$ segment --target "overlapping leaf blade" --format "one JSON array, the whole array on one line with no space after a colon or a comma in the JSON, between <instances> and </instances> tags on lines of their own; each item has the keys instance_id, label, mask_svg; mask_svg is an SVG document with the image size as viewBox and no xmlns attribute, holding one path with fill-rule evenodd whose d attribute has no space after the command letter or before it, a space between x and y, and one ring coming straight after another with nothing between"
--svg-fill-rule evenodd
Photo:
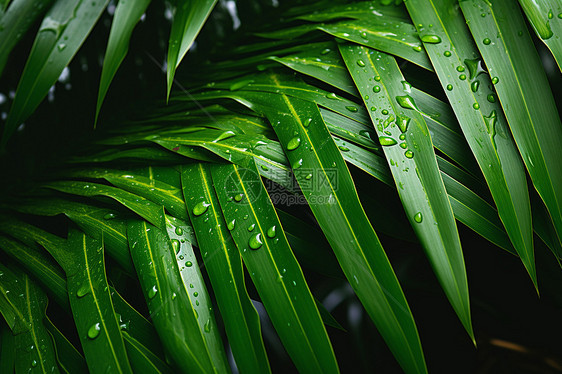
<instances>
[{"instance_id":1,"label":"overlapping leaf blade","mask_svg":"<svg viewBox=\"0 0 562 374\"><path fill-rule=\"evenodd\" d=\"M537 285L534 257L530 204L523 167L506 125L501 108L491 90L491 81L481 66L481 61L461 14L450 11L457 2L445 0L415 0L406 5L417 27L428 53L472 151L476 158L492 194L500 216L510 238L534 284Z\"/></svg>"},{"instance_id":2,"label":"overlapping leaf blade","mask_svg":"<svg viewBox=\"0 0 562 374\"><path fill-rule=\"evenodd\" d=\"M8 313L13 313L13 324L11 328L14 339L16 360L15 365L16 372L46 373L58 373L58 366L56 362L53 344L43 322L45 316L48 300L43 291L30 279L28 275L14 268L0 264L0 298L6 302L0 302L1 314L6 316L6 308L13 309Z\"/></svg>"},{"instance_id":3,"label":"overlapping leaf blade","mask_svg":"<svg viewBox=\"0 0 562 374\"><path fill-rule=\"evenodd\" d=\"M72 230L69 234L67 250L72 256L72 263L66 267L68 293L73 316L88 366L89 370L93 372L101 372L113 371L125 373L132 373L125 347L111 298L105 271L103 244L99 241L88 237L83 233ZM102 356L105 360L99 360Z\"/></svg>"},{"instance_id":4,"label":"overlapping leaf blade","mask_svg":"<svg viewBox=\"0 0 562 374\"><path fill-rule=\"evenodd\" d=\"M217 335L216 326L212 326L210 320L208 329L201 329L197 317L197 312L188 294L195 291L185 287L170 240L164 231L143 221L137 221L131 220L128 225L127 232L131 253L151 316L165 349L177 365L184 371L207 373L212 372L229 372L224 353L221 346L219 352L210 352L206 342L206 335L210 334ZM199 288L196 292L205 292Z\"/></svg>"},{"instance_id":5,"label":"overlapping leaf blade","mask_svg":"<svg viewBox=\"0 0 562 374\"><path fill-rule=\"evenodd\" d=\"M370 111L371 119L381 143L405 211L450 302L469 335L474 340L471 320L467 278L461 246L452 210L446 194L445 187L441 179L428 128L417 108L408 86L403 87L404 79L393 57L364 47L353 45L340 45L340 51L360 93L364 97L365 106L378 109Z\"/></svg>"},{"instance_id":6,"label":"overlapping leaf blade","mask_svg":"<svg viewBox=\"0 0 562 374\"><path fill-rule=\"evenodd\" d=\"M518 0L536 34L550 50L554 57L561 71L562 71L562 4L556 0Z\"/></svg>"},{"instance_id":7,"label":"overlapping leaf blade","mask_svg":"<svg viewBox=\"0 0 562 374\"><path fill-rule=\"evenodd\" d=\"M369 222L358 199L351 177L339 150L331 139L316 104L282 94L270 94L246 92L243 97L255 107L267 115L287 153L298 182L314 214L333 249L347 278L395 356L407 372L426 372L425 363L414 321L400 286L376 235ZM274 78L271 83L282 88L282 83ZM333 186L337 175L337 189Z\"/></svg>"},{"instance_id":8,"label":"overlapping leaf blade","mask_svg":"<svg viewBox=\"0 0 562 374\"><path fill-rule=\"evenodd\" d=\"M47 94L49 89L57 80L63 70L69 63L88 35L107 4L110 0L104 0L93 2L85 2L74 0L58 0L47 13L41 25L20 80L14 101L11 108L3 133L1 144L5 146L9 138L20 123L30 116Z\"/></svg>"},{"instance_id":9,"label":"overlapping leaf blade","mask_svg":"<svg viewBox=\"0 0 562 374\"><path fill-rule=\"evenodd\" d=\"M250 162L249 168L241 168L235 165L215 166L212 170L213 182L225 219L232 228L232 236L271 320L285 347L299 371L306 373L328 372L335 373L339 371L331 345L321 318L300 267L291 251L284 232L254 164ZM194 208L194 216L208 203L200 198Z\"/></svg>"},{"instance_id":10,"label":"overlapping leaf blade","mask_svg":"<svg viewBox=\"0 0 562 374\"><path fill-rule=\"evenodd\" d=\"M231 226L226 223L223 217L220 205L212 184L212 178L208 165L197 164L182 168L182 190L198 241L200 250L204 253L205 263L223 320L236 363L239 370L250 373L266 373L271 371L261 336L261 329L258 315L245 288L242 260L237 248L228 230ZM201 207L206 205L205 211L200 214Z\"/></svg>"},{"instance_id":11,"label":"overlapping leaf blade","mask_svg":"<svg viewBox=\"0 0 562 374\"><path fill-rule=\"evenodd\" d=\"M469 6L469 3L460 3L466 18L471 21L480 16L479 22L469 22L470 29L487 66L506 115L510 128L533 184L546 205L559 237L562 237L562 169L558 161L559 148L562 143L562 123L545 73L539 57L524 23L524 19L519 8L511 7L502 2L495 2L493 8L485 3L478 3L476 7Z\"/></svg>"},{"instance_id":12,"label":"overlapping leaf blade","mask_svg":"<svg viewBox=\"0 0 562 374\"><path fill-rule=\"evenodd\" d=\"M0 76L1 76L11 51L17 44L25 34L38 16L50 6L53 0L46 1L42 0L29 1L23 0L13 0L5 13L0 12L0 22L2 22L2 26L0 29ZM5 7L9 4L6 2Z\"/></svg>"}]
</instances>

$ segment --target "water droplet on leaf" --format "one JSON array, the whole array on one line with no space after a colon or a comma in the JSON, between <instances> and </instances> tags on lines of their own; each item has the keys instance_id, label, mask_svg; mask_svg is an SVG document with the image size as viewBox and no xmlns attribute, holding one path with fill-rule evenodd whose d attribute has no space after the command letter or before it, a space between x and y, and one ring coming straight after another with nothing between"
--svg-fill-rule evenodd
<instances>
[{"instance_id":1,"label":"water droplet on leaf","mask_svg":"<svg viewBox=\"0 0 562 374\"><path fill-rule=\"evenodd\" d=\"M291 151L294 150L300 146L301 141L300 137L294 137L288 142L287 146L287 150Z\"/></svg>"},{"instance_id":2,"label":"water droplet on leaf","mask_svg":"<svg viewBox=\"0 0 562 374\"><path fill-rule=\"evenodd\" d=\"M205 201L202 201L195 205L195 206L192 211L193 215L198 216L199 216L205 213L210 205L210 204Z\"/></svg>"},{"instance_id":3,"label":"water droplet on leaf","mask_svg":"<svg viewBox=\"0 0 562 374\"><path fill-rule=\"evenodd\" d=\"M397 144L397 142L394 138L386 136L379 136L378 141L379 139L379 143L383 146L391 146Z\"/></svg>"},{"instance_id":4,"label":"water droplet on leaf","mask_svg":"<svg viewBox=\"0 0 562 374\"><path fill-rule=\"evenodd\" d=\"M435 35L425 35L421 37L422 42L433 44L436 44L441 42L441 38L439 36Z\"/></svg>"},{"instance_id":5,"label":"water droplet on leaf","mask_svg":"<svg viewBox=\"0 0 562 374\"><path fill-rule=\"evenodd\" d=\"M100 324L101 323L96 323L89 328L87 334L90 339L95 339L99 334L101 329Z\"/></svg>"},{"instance_id":6,"label":"water droplet on leaf","mask_svg":"<svg viewBox=\"0 0 562 374\"><path fill-rule=\"evenodd\" d=\"M248 243L250 248L254 250L255 250L259 249L262 245L263 244L261 236L261 233L255 233L255 234L251 236Z\"/></svg>"}]
</instances>

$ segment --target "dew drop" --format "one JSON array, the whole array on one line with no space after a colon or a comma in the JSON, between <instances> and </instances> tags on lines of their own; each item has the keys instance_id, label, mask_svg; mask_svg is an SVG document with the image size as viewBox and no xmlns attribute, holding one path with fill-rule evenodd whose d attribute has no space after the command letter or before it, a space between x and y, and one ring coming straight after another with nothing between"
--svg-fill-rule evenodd
<instances>
[{"instance_id":1,"label":"dew drop","mask_svg":"<svg viewBox=\"0 0 562 374\"><path fill-rule=\"evenodd\" d=\"M404 143L400 143L399 145L402 149L406 149L407 147L407 143L403 142Z\"/></svg>"},{"instance_id":2,"label":"dew drop","mask_svg":"<svg viewBox=\"0 0 562 374\"><path fill-rule=\"evenodd\" d=\"M471 88L472 92L477 92L477 91L479 87L480 82L477 80L476 80L471 83Z\"/></svg>"},{"instance_id":3,"label":"dew drop","mask_svg":"<svg viewBox=\"0 0 562 374\"><path fill-rule=\"evenodd\" d=\"M377 93L381 91L381 90L380 86L376 85L377 86L374 86L372 90L373 90L373 92Z\"/></svg>"},{"instance_id":4,"label":"dew drop","mask_svg":"<svg viewBox=\"0 0 562 374\"><path fill-rule=\"evenodd\" d=\"M252 225L248 226L247 230L250 232L254 230L255 228L255 224L250 224Z\"/></svg>"},{"instance_id":5,"label":"dew drop","mask_svg":"<svg viewBox=\"0 0 562 374\"><path fill-rule=\"evenodd\" d=\"M489 38L485 38L484 40L483 38L483 44L488 45L492 42L491 41Z\"/></svg>"},{"instance_id":6,"label":"dew drop","mask_svg":"<svg viewBox=\"0 0 562 374\"><path fill-rule=\"evenodd\" d=\"M320 52L321 55L325 55L331 52L332 51L328 48L325 49Z\"/></svg>"},{"instance_id":7,"label":"dew drop","mask_svg":"<svg viewBox=\"0 0 562 374\"><path fill-rule=\"evenodd\" d=\"M497 118L497 114L495 110L493 110L490 114L489 116L484 116L484 118L488 134L493 138L495 136L496 132L495 125L496 127Z\"/></svg>"},{"instance_id":8,"label":"dew drop","mask_svg":"<svg viewBox=\"0 0 562 374\"><path fill-rule=\"evenodd\" d=\"M451 84L449 84L446 86L447 90L452 91L453 89L453 85Z\"/></svg>"},{"instance_id":9,"label":"dew drop","mask_svg":"<svg viewBox=\"0 0 562 374\"><path fill-rule=\"evenodd\" d=\"M94 339L99 335L101 329L100 324L101 323L96 323L89 328L87 333L88 337L89 338L93 340Z\"/></svg>"},{"instance_id":10,"label":"dew drop","mask_svg":"<svg viewBox=\"0 0 562 374\"><path fill-rule=\"evenodd\" d=\"M211 331L211 322L209 318L206 323L204 325L204 331L208 333Z\"/></svg>"},{"instance_id":11,"label":"dew drop","mask_svg":"<svg viewBox=\"0 0 562 374\"><path fill-rule=\"evenodd\" d=\"M156 286L157 285L153 285L151 289L149 289L148 294L149 299L153 299L156 295L158 291L158 290Z\"/></svg>"},{"instance_id":12,"label":"dew drop","mask_svg":"<svg viewBox=\"0 0 562 374\"><path fill-rule=\"evenodd\" d=\"M480 107L479 102L478 104L477 102L473 104L473 108L476 110L478 110Z\"/></svg>"},{"instance_id":13,"label":"dew drop","mask_svg":"<svg viewBox=\"0 0 562 374\"><path fill-rule=\"evenodd\" d=\"M86 284L84 284L78 289L76 294L78 298L81 298L88 294L91 290L90 286Z\"/></svg>"},{"instance_id":14,"label":"dew drop","mask_svg":"<svg viewBox=\"0 0 562 374\"><path fill-rule=\"evenodd\" d=\"M346 106L346 109L351 112L357 112L358 110L358 108L354 106Z\"/></svg>"},{"instance_id":15,"label":"dew drop","mask_svg":"<svg viewBox=\"0 0 562 374\"><path fill-rule=\"evenodd\" d=\"M419 52L423 51L422 50L422 46L418 45L412 47L414 51Z\"/></svg>"},{"instance_id":16,"label":"dew drop","mask_svg":"<svg viewBox=\"0 0 562 374\"><path fill-rule=\"evenodd\" d=\"M496 98L494 94L491 94L487 95L487 100L492 103L494 103L496 100Z\"/></svg>"},{"instance_id":17,"label":"dew drop","mask_svg":"<svg viewBox=\"0 0 562 374\"><path fill-rule=\"evenodd\" d=\"M378 82L381 81L381 77L378 75L374 77L374 80Z\"/></svg>"},{"instance_id":18,"label":"dew drop","mask_svg":"<svg viewBox=\"0 0 562 374\"><path fill-rule=\"evenodd\" d=\"M243 193L238 193L240 194L236 194L234 197L234 199L236 202L240 202L243 199L244 195Z\"/></svg>"},{"instance_id":19,"label":"dew drop","mask_svg":"<svg viewBox=\"0 0 562 374\"><path fill-rule=\"evenodd\" d=\"M205 201L202 201L195 205L195 206L192 211L193 215L198 216L200 216L205 213L210 205L210 204Z\"/></svg>"},{"instance_id":20,"label":"dew drop","mask_svg":"<svg viewBox=\"0 0 562 374\"><path fill-rule=\"evenodd\" d=\"M196 290L194 293L193 291L193 296L196 297L198 297L198 293Z\"/></svg>"},{"instance_id":21,"label":"dew drop","mask_svg":"<svg viewBox=\"0 0 562 374\"><path fill-rule=\"evenodd\" d=\"M472 79L476 78L479 74L487 72L486 71L482 65L482 60L480 59L465 59L464 62L467 65L469 73L469 78Z\"/></svg>"},{"instance_id":22,"label":"dew drop","mask_svg":"<svg viewBox=\"0 0 562 374\"><path fill-rule=\"evenodd\" d=\"M267 233L266 233L269 238L274 238L276 235L276 226L274 225L267 230Z\"/></svg>"},{"instance_id":23,"label":"dew drop","mask_svg":"<svg viewBox=\"0 0 562 374\"><path fill-rule=\"evenodd\" d=\"M254 250L255 250L259 249L262 245L263 244L261 236L261 233L255 233L255 234L251 236L248 243L250 248Z\"/></svg>"},{"instance_id":24,"label":"dew drop","mask_svg":"<svg viewBox=\"0 0 562 374\"><path fill-rule=\"evenodd\" d=\"M36 367L37 365L37 361L36 360L32 360L31 365L32 367Z\"/></svg>"},{"instance_id":25,"label":"dew drop","mask_svg":"<svg viewBox=\"0 0 562 374\"><path fill-rule=\"evenodd\" d=\"M63 51L66 47L66 44L64 43L59 43L57 47L59 51Z\"/></svg>"},{"instance_id":26,"label":"dew drop","mask_svg":"<svg viewBox=\"0 0 562 374\"><path fill-rule=\"evenodd\" d=\"M338 98L337 95L334 93L330 93L326 95L326 98L335 100L339 100L339 96Z\"/></svg>"},{"instance_id":27,"label":"dew drop","mask_svg":"<svg viewBox=\"0 0 562 374\"><path fill-rule=\"evenodd\" d=\"M464 72L465 70L464 66L460 65L458 66L457 66L456 70L459 72Z\"/></svg>"},{"instance_id":28,"label":"dew drop","mask_svg":"<svg viewBox=\"0 0 562 374\"><path fill-rule=\"evenodd\" d=\"M363 67L365 67L365 65L364 61L360 60L356 60L358 61L356 62L358 66Z\"/></svg>"},{"instance_id":29,"label":"dew drop","mask_svg":"<svg viewBox=\"0 0 562 374\"><path fill-rule=\"evenodd\" d=\"M397 124L401 132L404 133L407 131L410 120L410 118L408 117L400 117L398 121L397 120Z\"/></svg>"},{"instance_id":30,"label":"dew drop","mask_svg":"<svg viewBox=\"0 0 562 374\"><path fill-rule=\"evenodd\" d=\"M343 152L348 152L349 150L349 148L343 145L339 145L338 148Z\"/></svg>"},{"instance_id":31,"label":"dew drop","mask_svg":"<svg viewBox=\"0 0 562 374\"><path fill-rule=\"evenodd\" d=\"M413 151L409 150L407 150L404 154L406 158L410 158L410 159L414 157L414 155Z\"/></svg>"},{"instance_id":32,"label":"dew drop","mask_svg":"<svg viewBox=\"0 0 562 374\"><path fill-rule=\"evenodd\" d=\"M467 78L465 74L461 74L459 77L460 80L466 80L466 78Z\"/></svg>"},{"instance_id":33,"label":"dew drop","mask_svg":"<svg viewBox=\"0 0 562 374\"><path fill-rule=\"evenodd\" d=\"M437 44L441 42L441 38L439 36L435 35L425 35L421 37L422 42L433 44Z\"/></svg>"},{"instance_id":34,"label":"dew drop","mask_svg":"<svg viewBox=\"0 0 562 374\"><path fill-rule=\"evenodd\" d=\"M300 137L294 137L288 142L287 146L287 150L290 151L294 150L300 146L301 141Z\"/></svg>"},{"instance_id":35,"label":"dew drop","mask_svg":"<svg viewBox=\"0 0 562 374\"><path fill-rule=\"evenodd\" d=\"M190 261L187 261L185 264L186 267L190 267L194 264Z\"/></svg>"},{"instance_id":36,"label":"dew drop","mask_svg":"<svg viewBox=\"0 0 562 374\"><path fill-rule=\"evenodd\" d=\"M311 118L309 118L303 122L303 126L306 127L310 127L308 126L312 123L313 119Z\"/></svg>"},{"instance_id":37,"label":"dew drop","mask_svg":"<svg viewBox=\"0 0 562 374\"><path fill-rule=\"evenodd\" d=\"M303 159L299 159L293 163L292 166L293 169L297 169L301 167L303 163Z\"/></svg>"},{"instance_id":38,"label":"dew drop","mask_svg":"<svg viewBox=\"0 0 562 374\"><path fill-rule=\"evenodd\" d=\"M497 84L499 82L499 78L497 77L493 77L491 81L493 85L494 83L494 85Z\"/></svg>"},{"instance_id":39,"label":"dew drop","mask_svg":"<svg viewBox=\"0 0 562 374\"><path fill-rule=\"evenodd\" d=\"M226 131L224 132L223 132L214 139L213 142L219 142L219 141L227 139L232 137L236 135L234 132L230 131Z\"/></svg>"},{"instance_id":40,"label":"dew drop","mask_svg":"<svg viewBox=\"0 0 562 374\"><path fill-rule=\"evenodd\" d=\"M231 92L232 91L235 91L240 89L254 82L252 79L248 79L244 80L232 83L229 88Z\"/></svg>"},{"instance_id":41,"label":"dew drop","mask_svg":"<svg viewBox=\"0 0 562 374\"><path fill-rule=\"evenodd\" d=\"M113 213L108 213L103 216L103 218L106 220L110 220L115 218L117 216Z\"/></svg>"},{"instance_id":42,"label":"dew drop","mask_svg":"<svg viewBox=\"0 0 562 374\"><path fill-rule=\"evenodd\" d=\"M405 96L398 96L397 95L396 100L401 107L407 109L412 109L418 111L418 109L412 97L408 95L403 95Z\"/></svg>"},{"instance_id":43,"label":"dew drop","mask_svg":"<svg viewBox=\"0 0 562 374\"><path fill-rule=\"evenodd\" d=\"M384 115L388 115L389 113L390 112L386 109L384 109L380 112Z\"/></svg>"},{"instance_id":44,"label":"dew drop","mask_svg":"<svg viewBox=\"0 0 562 374\"><path fill-rule=\"evenodd\" d=\"M183 229L180 227L176 227L175 231L176 235L180 236L183 235Z\"/></svg>"},{"instance_id":45,"label":"dew drop","mask_svg":"<svg viewBox=\"0 0 562 374\"><path fill-rule=\"evenodd\" d=\"M399 139L401 140L405 140L406 136L403 132L402 134L399 135Z\"/></svg>"},{"instance_id":46,"label":"dew drop","mask_svg":"<svg viewBox=\"0 0 562 374\"><path fill-rule=\"evenodd\" d=\"M180 249L180 244L179 240L175 239L172 239L171 241L172 247L174 251L175 254L179 253Z\"/></svg>"},{"instance_id":47,"label":"dew drop","mask_svg":"<svg viewBox=\"0 0 562 374\"><path fill-rule=\"evenodd\" d=\"M391 146L397 144L397 142L394 138L386 136L379 136L378 141L379 139L379 143L383 146Z\"/></svg>"},{"instance_id":48,"label":"dew drop","mask_svg":"<svg viewBox=\"0 0 562 374\"><path fill-rule=\"evenodd\" d=\"M417 212L414 216L414 218L413 216L415 222L417 223L421 223L423 220L423 216L421 212Z\"/></svg>"},{"instance_id":49,"label":"dew drop","mask_svg":"<svg viewBox=\"0 0 562 374\"><path fill-rule=\"evenodd\" d=\"M232 231L235 227L236 220L234 219L229 222L228 221L227 227L229 231Z\"/></svg>"},{"instance_id":50,"label":"dew drop","mask_svg":"<svg viewBox=\"0 0 562 374\"><path fill-rule=\"evenodd\" d=\"M445 57L450 57L451 56L451 52L449 51L445 51L444 54Z\"/></svg>"}]
</instances>

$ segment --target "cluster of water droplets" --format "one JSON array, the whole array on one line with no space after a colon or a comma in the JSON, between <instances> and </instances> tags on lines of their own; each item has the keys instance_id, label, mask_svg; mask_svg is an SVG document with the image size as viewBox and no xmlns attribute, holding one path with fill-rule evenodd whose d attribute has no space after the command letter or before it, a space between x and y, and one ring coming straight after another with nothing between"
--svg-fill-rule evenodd
<instances>
[{"instance_id":1,"label":"cluster of water droplets","mask_svg":"<svg viewBox=\"0 0 562 374\"><path fill-rule=\"evenodd\" d=\"M248 232L252 233L248 241L248 247L253 250L257 250L261 248L264 243L264 238L262 234L261 230L255 230L259 227L254 223L249 223L245 222L250 218L247 214L242 217L242 223L238 224L236 218L230 220L227 224L227 230L232 231L238 229L240 225L242 230L245 227ZM272 225L265 231L265 236L271 240L276 244L278 242L278 238L276 238L276 225ZM238 193L231 197L230 201L234 203L238 203L242 202L245 197L244 193Z\"/></svg>"}]
</instances>

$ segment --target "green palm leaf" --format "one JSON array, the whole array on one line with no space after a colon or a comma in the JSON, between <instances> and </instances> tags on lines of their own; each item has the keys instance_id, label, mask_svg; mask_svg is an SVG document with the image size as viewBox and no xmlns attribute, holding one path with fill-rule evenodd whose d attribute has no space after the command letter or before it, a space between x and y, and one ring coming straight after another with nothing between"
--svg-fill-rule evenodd
<instances>
[{"instance_id":1,"label":"green palm leaf","mask_svg":"<svg viewBox=\"0 0 562 374\"><path fill-rule=\"evenodd\" d=\"M127 228L127 233L133 259L151 316L166 351L183 371L208 372L228 372L225 356L221 346L208 344L206 339L217 340L217 328L209 313L207 303L202 307L209 318L204 321L205 326L201 326L198 320L198 313L195 302L188 293L198 292L205 293L201 280L196 291L185 285L185 281L179 271L177 262L170 240L164 231L143 221L130 221Z\"/></svg>"},{"instance_id":2,"label":"green palm leaf","mask_svg":"<svg viewBox=\"0 0 562 374\"><path fill-rule=\"evenodd\" d=\"M370 112L372 122L389 165L407 216L417 235L448 298L469 335L474 340L471 322L467 280L463 256L454 218L439 171L427 125L420 114L408 87L403 87L404 79L393 57L360 46L348 45L340 45L340 51L360 93L364 99L365 106L372 108Z\"/></svg>"},{"instance_id":3,"label":"green palm leaf","mask_svg":"<svg viewBox=\"0 0 562 374\"><path fill-rule=\"evenodd\" d=\"M16 372L28 371L34 373L45 373L58 372L53 344L43 322L45 315L48 301L46 296L36 284L24 273L13 268L9 268L0 263L0 310L11 329L14 336L15 354L17 358L15 362L15 368Z\"/></svg>"},{"instance_id":4,"label":"green palm leaf","mask_svg":"<svg viewBox=\"0 0 562 374\"><path fill-rule=\"evenodd\" d=\"M110 84L114 76L127 53L130 39L134 28L152 0L128 1L119 0L115 11L104 60L98 95L96 110L96 123L103 102Z\"/></svg>"},{"instance_id":5,"label":"green palm leaf","mask_svg":"<svg viewBox=\"0 0 562 374\"><path fill-rule=\"evenodd\" d=\"M174 17L170 34L167 61L167 98L169 97L176 69L187 52L190 48L206 20L209 16L217 0L192 1L176 1Z\"/></svg>"},{"instance_id":6,"label":"green palm leaf","mask_svg":"<svg viewBox=\"0 0 562 374\"><path fill-rule=\"evenodd\" d=\"M292 253L272 204L254 166L251 161L247 169L232 165L216 167L212 169L212 178L224 217L228 224L233 238L270 318L299 371L307 373L320 372L339 372L331 345L310 291L301 270ZM200 198L192 211L195 216L202 215L198 213L209 203Z\"/></svg>"},{"instance_id":7,"label":"green palm leaf","mask_svg":"<svg viewBox=\"0 0 562 374\"><path fill-rule=\"evenodd\" d=\"M562 4L554 0L520 0L519 2L532 26L536 34L540 37L543 42L550 50L558 64L560 70L562 71Z\"/></svg>"},{"instance_id":8,"label":"green palm leaf","mask_svg":"<svg viewBox=\"0 0 562 374\"><path fill-rule=\"evenodd\" d=\"M5 125L1 142L3 148L6 144L9 138L18 126L30 116L47 94L51 86L55 83L65 67L67 66L90 32L107 4L109 0L103 0L92 3L73 0L57 0L47 13L40 27L19 83L15 98Z\"/></svg>"},{"instance_id":9,"label":"green palm leaf","mask_svg":"<svg viewBox=\"0 0 562 374\"><path fill-rule=\"evenodd\" d=\"M509 135L501 109L495 98L495 94L489 88L491 84L490 79L482 73L481 60L470 37L461 15L452 13L447 10L453 6L453 1L422 1L411 2L407 6L413 20L417 23L420 35L453 108L473 153L486 180L498 209L499 214L510 238L533 282L537 286L534 256L530 206L524 171L512 140ZM422 25L422 20L433 25L431 27Z\"/></svg>"},{"instance_id":10,"label":"green palm leaf","mask_svg":"<svg viewBox=\"0 0 562 374\"><path fill-rule=\"evenodd\" d=\"M505 111L507 119L522 158L535 187L548 209L559 237L562 237L562 170L559 166L558 157L558 149L562 141L562 124L544 71L529 34L526 30L523 17L519 9L507 7L500 3L493 8L486 6L481 9L486 15L478 25L469 24L479 49L490 72L502 106L510 109ZM463 5L463 11L468 20L476 18L473 8Z\"/></svg>"},{"instance_id":11,"label":"green palm leaf","mask_svg":"<svg viewBox=\"0 0 562 374\"><path fill-rule=\"evenodd\" d=\"M227 334L239 370L250 373L263 373L270 372L269 364L261 336L259 317L248 295L244 282L242 259L228 230L236 224L227 224L223 217L219 202L212 185L212 178L209 168L202 164L182 168L182 189L198 241L199 247L204 254L205 263L217 300L224 321ZM206 207L206 212L199 214L202 205L198 205L202 197ZM190 262L186 262L185 266L190 267ZM214 226L215 230L208 230Z\"/></svg>"}]
</instances>

